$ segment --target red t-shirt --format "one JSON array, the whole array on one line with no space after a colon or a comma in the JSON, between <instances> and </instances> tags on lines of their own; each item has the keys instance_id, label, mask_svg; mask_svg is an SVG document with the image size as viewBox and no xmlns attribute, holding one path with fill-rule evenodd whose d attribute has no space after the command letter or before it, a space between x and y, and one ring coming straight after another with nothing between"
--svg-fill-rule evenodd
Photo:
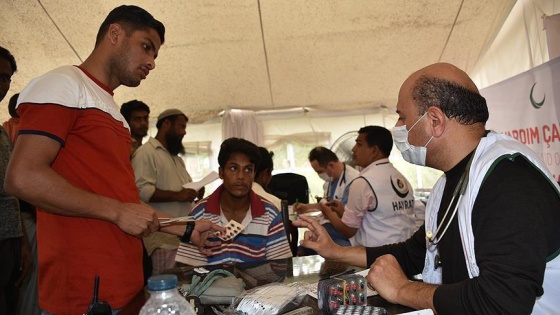
<instances>
[{"instance_id":1,"label":"red t-shirt","mask_svg":"<svg viewBox=\"0 0 560 315\"><path fill-rule=\"evenodd\" d=\"M124 202L140 203L130 159L130 132L112 96L112 92L77 67L65 66L54 70L32 81L20 95L18 109L21 118L19 134L37 134L47 136L60 142L62 146L52 168L75 186L88 191ZM95 274L100 276L99 298L109 303L115 309L125 307L143 287L142 258L142 245L140 239L125 233L115 224L101 220L57 215L38 208L37 217L37 236L39 259L39 304L42 309L55 314L84 314L91 301Z\"/></svg>"}]
</instances>

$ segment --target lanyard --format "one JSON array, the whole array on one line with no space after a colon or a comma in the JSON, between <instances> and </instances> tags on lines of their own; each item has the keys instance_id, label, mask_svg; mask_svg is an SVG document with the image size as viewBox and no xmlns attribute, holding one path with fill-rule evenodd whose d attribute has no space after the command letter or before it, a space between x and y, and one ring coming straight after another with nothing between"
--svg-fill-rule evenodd
<instances>
[{"instance_id":1,"label":"lanyard","mask_svg":"<svg viewBox=\"0 0 560 315\"><path fill-rule=\"evenodd\" d=\"M334 199L339 199L339 196L334 195L336 191L336 187L333 192L332 190L332 183L331 181L328 185L327 192L327 197L328 201L332 201ZM336 186L335 184L334 186L342 187L342 183L346 183L346 177L345 179L346 171L346 165L347 164L343 163L343 172L339 178L339 179ZM331 195L332 192L332 197Z\"/></svg>"},{"instance_id":2,"label":"lanyard","mask_svg":"<svg viewBox=\"0 0 560 315\"><path fill-rule=\"evenodd\" d=\"M435 233L428 231L426 233L426 237L431 244L437 246L445 234L452 221L455 216L459 206L461 200L466 190L467 185L469 180L469 175L471 164L476 152L477 151L473 152L461 177L454 190L452 198L443 217L441 221L437 226ZM457 196L458 196L457 202L455 204L453 211L442 232L438 237L439 232L442 227Z\"/></svg>"}]
</instances>

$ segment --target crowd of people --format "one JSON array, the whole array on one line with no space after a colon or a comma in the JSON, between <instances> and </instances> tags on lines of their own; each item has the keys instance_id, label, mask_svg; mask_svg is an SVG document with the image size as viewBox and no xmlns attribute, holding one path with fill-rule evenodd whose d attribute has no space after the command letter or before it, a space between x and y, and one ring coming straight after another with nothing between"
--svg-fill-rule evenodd
<instances>
[{"instance_id":1,"label":"crowd of people","mask_svg":"<svg viewBox=\"0 0 560 315\"><path fill-rule=\"evenodd\" d=\"M307 228L296 255L317 255L370 269L367 278L369 286L390 302L442 314L551 314L560 311L560 210L560 187L539 157L524 145L511 138L484 128L489 116L487 103L466 73L451 64L438 63L416 71L404 82L398 94L398 121L392 130L379 126L360 126L352 152L353 165L345 164L329 149L320 145L309 152L309 165L324 182L322 199L315 203L293 205L300 219L287 224L282 200L268 190L274 168L271 151L241 138L223 139L218 156L220 185L214 192L183 187L193 181L181 156L185 151L183 142L189 120L182 110L170 107L157 115L155 137L147 137L151 110L143 101L133 100L118 106L112 95L119 86L137 87L150 74L165 38L165 26L141 7L125 5L112 9L99 28L94 49L81 65L60 67L38 77L11 98L8 107L11 118L0 127L0 279L0 314L85 314L91 301L94 278L100 277L99 297L108 302L115 314L127 306L143 288L147 277L175 267L177 261L195 266L261 261L293 257L287 225ZM394 145L409 163L438 169L444 173L433 187L427 205L415 199L412 184L388 161ZM8 49L0 47L0 102L7 94L18 64ZM243 230L230 239L223 237L230 221L243 225ZM162 219L191 216L187 223L159 224ZM318 220L303 213L320 212ZM409 281L420 273L423 281Z\"/></svg>"}]
</instances>

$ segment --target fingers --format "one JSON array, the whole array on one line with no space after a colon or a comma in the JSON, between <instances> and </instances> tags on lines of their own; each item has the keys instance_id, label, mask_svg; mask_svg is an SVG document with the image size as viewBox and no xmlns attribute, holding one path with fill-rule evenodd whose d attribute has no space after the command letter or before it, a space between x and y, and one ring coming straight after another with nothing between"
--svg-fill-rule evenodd
<instances>
[{"instance_id":1,"label":"fingers","mask_svg":"<svg viewBox=\"0 0 560 315\"><path fill-rule=\"evenodd\" d=\"M210 221L206 220L198 220L196 221L195 222L195 230L202 234L203 233L207 231L218 231L225 232L225 228Z\"/></svg>"},{"instance_id":2,"label":"fingers","mask_svg":"<svg viewBox=\"0 0 560 315\"><path fill-rule=\"evenodd\" d=\"M152 231L153 232L158 231L160 227L159 220L157 216L157 213L153 212L152 217L151 223L150 221L148 224L148 228L151 234Z\"/></svg>"},{"instance_id":3,"label":"fingers","mask_svg":"<svg viewBox=\"0 0 560 315\"><path fill-rule=\"evenodd\" d=\"M213 254L212 248L220 245L222 241L213 241L209 240L209 237L212 237L213 233L209 231L205 232L201 235L201 241L199 246L198 247L199 252L207 256L212 256Z\"/></svg>"},{"instance_id":4,"label":"fingers","mask_svg":"<svg viewBox=\"0 0 560 315\"><path fill-rule=\"evenodd\" d=\"M314 233L310 231L306 231L304 234L304 236L303 240L314 241L318 240L316 238L316 237Z\"/></svg>"},{"instance_id":5,"label":"fingers","mask_svg":"<svg viewBox=\"0 0 560 315\"><path fill-rule=\"evenodd\" d=\"M300 220L305 222L304 226L310 230L311 231L317 231L322 229L322 227L318 221L314 218L305 216L300 216L302 217L298 217L298 221Z\"/></svg>"}]
</instances>

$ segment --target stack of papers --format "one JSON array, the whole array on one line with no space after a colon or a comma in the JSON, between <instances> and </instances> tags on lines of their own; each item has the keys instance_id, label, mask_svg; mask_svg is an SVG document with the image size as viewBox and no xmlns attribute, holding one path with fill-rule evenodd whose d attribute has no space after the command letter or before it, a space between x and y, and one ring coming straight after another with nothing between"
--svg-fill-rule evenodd
<instances>
[{"instance_id":1,"label":"stack of papers","mask_svg":"<svg viewBox=\"0 0 560 315\"><path fill-rule=\"evenodd\" d=\"M183 185L183 188L189 189L193 189L197 191L198 191L203 187L212 182L218 179L219 179L219 175L217 172L213 171L206 176L201 180L197 182L193 182L187 183Z\"/></svg>"}]
</instances>

